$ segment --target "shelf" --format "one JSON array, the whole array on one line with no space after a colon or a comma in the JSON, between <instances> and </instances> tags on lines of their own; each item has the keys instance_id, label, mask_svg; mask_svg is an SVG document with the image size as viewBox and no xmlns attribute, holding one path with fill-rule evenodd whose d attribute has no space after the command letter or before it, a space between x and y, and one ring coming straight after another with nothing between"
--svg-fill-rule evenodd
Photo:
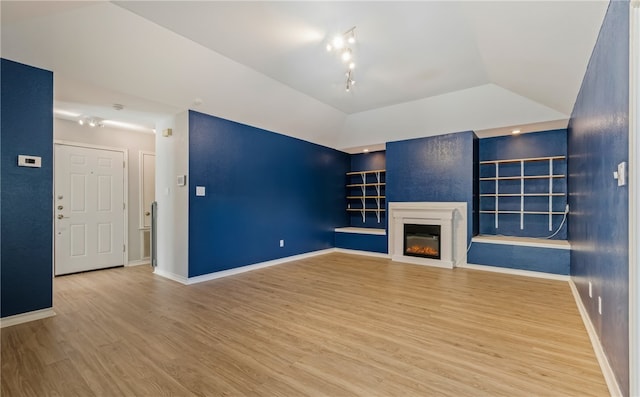
<instances>
[{"instance_id":1,"label":"shelf","mask_svg":"<svg viewBox=\"0 0 640 397\"><path fill-rule=\"evenodd\" d=\"M385 186L385 183L383 182L381 183L373 183L355 184L347 184L346 187L357 187L376 186Z\"/></svg>"},{"instance_id":2,"label":"shelf","mask_svg":"<svg viewBox=\"0 0 640 397\"><path fill-rule=\"evenodd\" d=\"M347 196L347 199L383 199L386 197L384 196Z\"/></svg>"},{"instance_id":3,"label":"shelf","mask_svg":"<svg viewBox=\"0 0 640 397\"><path fill-rule=\"evenodd\" d=\"M499 215L506 214L514 214L520 216L520 229L525 230L525 216L532 215L548 215L548 229L552 231L554 215L563 215L564 211L552 211L565 201L558 202L566 197L566 188L556 181L567 177L563 172L566 165L566 156L550 156L486 161L481 161L480 164L484 166L486 171L492 171L486 167L494 168L493 176L479 177L480 198L492 197L494 202L489 208L493 210L479 210L483 214L494 214L495 229L499 229ZM543 198L549 202L544 204L548 211L526 211L527 204L533 197ZM511 208L519 208L519 210L500 210L504 207ZM533 168L528 164L532 162L538 162ZM514 194L514 190L519 186L519 192ZM487 205L486 199L480 202ZM519 175L513 175L517 172L516 167L519 171ZM510 193L500 193L505 190ZM501 164L513 164L506 166ZM526 193L532 190L536 192ZM539 198L536 203L540 204ZM561 163L560 168L557 163Z\"/></svg>"},{"instance_id":4,"label":"shelf","mask_svg":"<svg viewBox=\"0 0 640 397\"><path fill-rule=\"evenodd\" d=\"M551 160L563 160L567 158L564 156L552 156L548 157L541 157L525 158L515 159L497 160L481 161L480 163L481 165L488 164L515 163L520 162L548 161Z\"/></svg>"},{"instance_id":5,"label":"shelf","mask_svg":"<svg viewBox=\"0 0 640 397\"><path fill-rule=\"evenodd\" d=\"M537 215L562 215L565 213L562 211L550 211L552 212L546 211L509 211L501 210L497 211L493 210L481 210L480 213L497 214L514 214Z\"/></svg>"},{"instance_id":6,"label":"shelf","mask_svg":"<svg viewBox=\"0 0 640 397\"><path fill-rule=\"evenodd\" d=\"M349 176L355 175L370 174L383 173L387 170L382 169L380 170L361 171L357 171L347 172L346 175Z\"/></svg>"},{"instance_id":7,"label":"shelf","mask_svg":"<svg viewBox=\"0 0 640 397\"><path fill-rule=\"evenodd\" d=\"M385 194L384 190L386 185L382 177L386 171L381 169L379 170L355 171L346 173L349 182L362 182L360 183L348 183L345 188L359 188L359 192L349 191L352 195L346 195L347 200L360 200L361 204L361 208L347 208L347 212L359 212L362 217L362 223L365 223L367 219L366 214L373 212L376 216L377 222L381 224L381 214L385 212L384 206ZM375 187L375 192L368 188Z\"/></svg>"},{"instance_id":8,"label":"shelf","mask_svg":"<svg viewBox=\"0 0 640 397\"><path fill-rule=\"evenodd\" d=\"M512 194L480 194L480 197L522 197L520 196L529 197L538 197L561 196L565 196L565 193L527 193L521 194L516 193Z\"/></svg>"},{"instance_id":9,"label":"shelf","mask_svg":"<svg viewBox=\"0 0 640 397\"><path fill-rule=\"evenodd\" d=\"M556 174L552 175L540 175L522 176L518 176L496 177L490 177L478 178L482 181L508 180L534 179L540 179L561 178L565 178L565 174Z\"/></svg>"}]
</instances>

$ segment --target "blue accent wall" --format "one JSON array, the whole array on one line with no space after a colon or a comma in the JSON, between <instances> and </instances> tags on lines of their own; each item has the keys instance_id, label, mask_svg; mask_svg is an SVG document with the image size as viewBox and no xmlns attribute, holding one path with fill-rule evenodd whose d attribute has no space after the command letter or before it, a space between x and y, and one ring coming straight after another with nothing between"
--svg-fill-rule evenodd
<instances>
[{"instance_id":1,"label":"blue accent wall","mask_svg":"<svg viewBox=\"0 0 640 397\"><path fill-rule=\"evenodd\" d=\"M629 141L629 1L611 1L572 112L568 130L569 172L568 184L570 209L569 222L569 240L572 246L571 261L571 274L624 395L629 395L629 354L628 313L629 309L628 196L628 186L618 187L613 175L619 162L628 161ZM588 296L588 281L593 283L593 299ZM602 296L602 315L598 314L598 296Z\"/></svg>"},{"instance_id":2,"label":"blue accent wall","mask_svg":"<svg viewBox=\"0 0 640 397\"><path fill-rule=\"evenodd\" d=\"M383 253L387 253L388 249L387 244L387 235L375 235L351 233L335 232L335 246L338 248Z\"/></svg>"},{"instance_id":3,"label":"blue accent wall","mask_svg":"<svg viewBox=\"0 0 640 397\"><path fill-rule=\"evenodd\" d=\"M569 275L570 254L570 250L513 245L474 242L471 247L468 253L468 263L509 268L521 270L534 271L554 274L565 275Z\"/></svg>"},{"instance_id":4,"label":"blue accent wall","mask_svg":"<svg viewBox=\"0 0 640 397\"><path fill-rule=\"evenodd\" d=\"M345 192L345 175L350 166L349 154L301 140L196 112L189 111L189 277L333 247L334 243L334 228L348 225ZM206 186L206 197L195 197L195 186ZM285 247L279 248L279 239L285 239Z\"/></svg>"},{"instance_id":5,"label":"blue accent wall","mask_svg":"<svg viewBox=\"0 0 640 397\"><path fill-rule=\"evenodd\" d=\"M1 166L0 199L0 273L1 277L0 318L52 307L52 210L53 150L53 76L51 72L1 58L0 77L2 81L0 103L1 119L0 126ZM42 168L17 167L17 158L19 154L41 156Z\"/></svg>"},{"instance_id":6,"label":"blue accent wall","mask_svg":"<svg viewBox=\"0 0 640 397\"><path fill-rule=\"evenodd\" d=\"M472 238L474 227L473 222L474 194L474 168L478 159L473 157L478 153L474 149L475 134L469 131L436 136L387 143L386 148L387 183L387 202L409 202L420 201L443 202L467 202L467 220L468 242Z\"/></svg>"},{"instance_id":7,"label":"blue accent wall","mask_svg":"<svg viewBox=\"0 0 640 397\"><path fill-rule=\"evenodd\" d=\"M355 154L350 155L351 163L350 171L361 171L380 170L386 168L386 160L385 151L378 151L369 153ZM350 212L349 215L350 220L348 224L352 227L375 228L385 228L386 222L385 212L381 212L380 223L375 212L369 212L365 213L365 219L364 223L360 212ZM361 195L360 188L347 188L347 195ZM361 183L361 176L352 176L347 178L347 183ZM375 187L367 187L366 192L369 197L377 194ZM361 207L360 201L348 200L352 207ZM382 183L386 181L386 172L380 175ZM375 180L375 175L367 175L369 181ZM382 188L382 195L385 195L386 188ZM373 201L370 199L367 204L372 205ZM381 206L385 207L385 202L383 199Z\"/></svg>"},{"instance_id":8,"label":"blue accent wall","mask_svg":"<svg viewBox=\"0 0 640 397\"><path fill-rule=\"evenodd\" d=\"M524 134L480 139L480 161L501 160L557 156L567 156L567 129L560 129ZM549 231L548 215L524 215L524 229L520 229L520 214L499 214L499 227L495 228L495 218L493 214L480 214L479 228L480 234L546 238L556 232L562 223L563 215L552 215L552 231ZM548 179L531 179L525 181L525 193L548 193ZM548 197L530 197L525 197L525 210L548 211ZM525 166L525 175L544 175L549 173L549 162L527 162ZM520 197L500 197L500 209L520 211ZM520 180L500 181L501 193L520 193ZM520 175L520 163L515 163L500 164L500 176ZM553 180L553 192L567 192L567 178L558 178ZM563 212L566 205L566 196L555 196L553 200L553 211ZM495 176L495 165L480 165L481 178ZM495 198L486 196L480 198L481 209L495 209ZM554 174L566 174L566 161L554 161ZM483 192L495 193L495 181L481 181ZM552 239L567 240L566 223Z\"/></svg>"}]
</instances>

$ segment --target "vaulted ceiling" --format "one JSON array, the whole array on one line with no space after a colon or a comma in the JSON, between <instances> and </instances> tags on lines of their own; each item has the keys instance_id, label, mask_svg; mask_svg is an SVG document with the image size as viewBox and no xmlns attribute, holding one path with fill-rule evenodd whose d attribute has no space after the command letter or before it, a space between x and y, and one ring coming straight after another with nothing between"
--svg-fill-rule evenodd
<instances>
[{"instance_id":1,"label":"vaulted ceiling","mask_svg":"<svg viewBox=\"0 0 640 397\"><path fill-rule=\"evenodd\" d=\"M150 1L96 2L22 2L2 1L2 57L54 71L55 85L55 105L59 115L87 114L151 127L159 119L189 108L344 150L379 144L389 141L467 130L498 132L517 126L533 129L543 126L566 126L608 3L604 1L547 1L301 2ZM356 65L353 74L357 83L349 92L345 92L345 64L324 49L331 37L356 25L356 42L352 47ZM126 105L122 112L112 109L113 102Z\"/></svg>"}]
</instances>

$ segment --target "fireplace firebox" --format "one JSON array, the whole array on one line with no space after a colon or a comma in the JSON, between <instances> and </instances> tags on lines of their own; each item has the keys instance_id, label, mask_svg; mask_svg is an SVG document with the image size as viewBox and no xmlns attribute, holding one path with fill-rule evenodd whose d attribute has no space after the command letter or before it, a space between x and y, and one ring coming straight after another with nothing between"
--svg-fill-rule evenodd
<instances>
[{"instance_id":1,"label":"fireplace firebox","mask_svg":"<svg viewBox=\"0 0 640 397\"><path fill-rule=\"evenodd\" d=\"M441 259L440 252L440 225L408 224L404 224L404 255L418 257L437 259Z\"/></svg>"}]
</instances>

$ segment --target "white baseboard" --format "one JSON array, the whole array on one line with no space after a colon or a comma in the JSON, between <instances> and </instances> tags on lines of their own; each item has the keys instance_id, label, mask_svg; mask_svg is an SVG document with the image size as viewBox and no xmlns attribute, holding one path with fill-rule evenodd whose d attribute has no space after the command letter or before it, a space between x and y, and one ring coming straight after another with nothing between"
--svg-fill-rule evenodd
<instances>
[{"instance_id":1,"label":"white baseboard","mask_svg":"<svg viewBox=\"0 0 640 397\"><path fill-rule=\"evenodd\" d=\"M487 271L508 274L530 277L542 278L547 279L563 281L569 281L571 276L565 275L561 275L549 273L508 268L495 266L482 265L467 263L457 267L476 270Z\"/></svg>"},{"instance_id":2,"label":"white baseboard","mask_svg":"<svg viewBox=\"0 0 640 397\"><path fill-rule=\"evenodd\" d=\"M8 327L19 324L37 320L55 316L56 314L52 308L43 309L20 314L5 317L0 319L0 328Z\"/></svg>"},{"instance_id":3,"label":"white baseboard","mask_svg":"<svg viewBox=\"0 0 640 397\"><path fill-rule=\"evenodd\" d=\"M233 275L264 268L289 262L308 258L333 252L335 251L331 248L287 257L264 262L244 266L226 270L216 272L194 277L191 277L186 280L185 284L189 285L212 280Z\"/></svg>"},{"instance_id":4,"label":"white baseboard","mask_svg":"<svg viewBox=\"0 0 640 397\"><path fill-rule=\"evenodd\" d=\"M622 397L622 394L612 369L605 354L598 336L593 325L586 309L583 303L574 281L570 279L569 284L579 311L592 344L595 354L600 366L611 396L614 397Z\"/></svg>"},{"instance_id":5,"label":"white baseboard","mask_svg":"<svg viewBox=\"0 0 640 397\"><path fill-rule=\"evenodd\" d=\"M148 258L145 259L141 259L139 260L129 261L126 266L125 264L126 267L144 265L149 265L150 263L150 259Z\"/></svg>"},{"instance_id":6,"label":"white baseboard","mask_svg":"<svg viewBox=\"0 0 640 397\"><path fill-rule=\"evenodd\" d=\"M390 257L388 254L375 252L356 250L347 249L339 248L334 248L333 252L357 255L361 255L365 256L381 258L389 259Z\"/></svg>"},{"instance_id":7,"label":"white baseboard","mask_svg":"<svg viewBox=\"0 0 640 397\"><path fill-rule=\"evenodd\" d=\"M162 270L156 267L153 273L162 277L178 282L182 284L188 284L188 280L187 278L183 276L177 275L173 273Z\"/></svg>"}]
</instances>

